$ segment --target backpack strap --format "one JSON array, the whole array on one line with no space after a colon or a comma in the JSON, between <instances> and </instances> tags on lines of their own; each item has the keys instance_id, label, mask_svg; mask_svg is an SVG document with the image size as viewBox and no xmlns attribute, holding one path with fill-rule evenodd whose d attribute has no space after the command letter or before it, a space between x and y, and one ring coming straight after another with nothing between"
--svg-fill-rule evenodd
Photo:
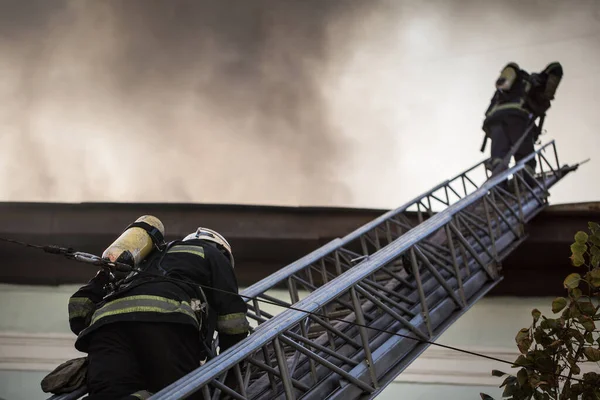
<instances>
[{"instance_id":1,"label":"backpack strap","mask_svg":"<svg viewBox=\"0 0 600 400\"><path fill-rule=\"evenodd\" d=\"M157 249L161 249L165 246L164 237L161 231L157 228L145 222L141 221L139 222L135 222L126 227L125 231L133 227L138 227L145 230L147 232Z\"/></svg>"}]
</instances>

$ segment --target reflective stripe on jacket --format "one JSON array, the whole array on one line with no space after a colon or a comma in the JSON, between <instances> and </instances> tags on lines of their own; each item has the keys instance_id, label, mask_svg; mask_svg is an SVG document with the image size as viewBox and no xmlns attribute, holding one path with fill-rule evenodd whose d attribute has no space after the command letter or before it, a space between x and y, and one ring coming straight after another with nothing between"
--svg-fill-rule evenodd
<instances>
[{"instance_id":1,"label":"reflective stripe on jacket","mask_svg":"<svg viewBox=\"0 0 600 400\"><path fill-rule=\"evenodd\" d=\"M528 115L531 111L526 108L526 100L528 93L531 88L531 84L528 80L529 74L525 71L520 69L518 65L513 63L508 63L503 69L496 83L496 88L498 89L492 99L489 107L485 114L486 119L492 118L498 115L511 114L517 114Z\"/></svg>"},{"instance_id":2,"label":"reflective stripe on jacket","mask_svg":"<svg viewBox=\"0 0 600 400\"><path fill-rule=\"evenodd\" d=\"M93 313L96 307L92 300L86 297L71 297L69 300L68 307L69 321L78 318L83 318L87 320Z\"/></svg>"},{"instance_id":3,"label":"reflective stripe on jacket","mask_svg":"<svg viewBox=\"0 0 600 400\"><path fill-rule=\"evenodd\" d=\"M229 335L236 335L246 333L249 331L249 323L246 317L246 313L233 313L231 314L219 315L217 319L217 332Z\"/></svg>"},{"instance_id":4,"label":"reflective stripe on jacket","mask_svg":"<svg viewBox=\"0 0 600 400\"><path fill-rule=\"evenodd\" d=\"M249 330L249 323L245 313L238 312L223 314L222 311L218 313L217 320L217 324L216 329L219 333L229 335L237 335L247 333ZM167 254L180 254L185 253L203 258L205 258L205 253L203 247L193 245L177 244L167 250ZM215 292L212 296L222 296L224 293ZM220 274L225 274L229 271L221 270Z\"/></svg>"},{"instance_id":5,"label":"reflective stripe on jacket","mask_svg":"<svg viewBox=\"0 0 600 400\"><path fill-rule=\"evenodd\" d=\"M152 322L185 324L199 329L200 336L208 342L212 342L215 329L219 334L219 346L222 351L245 337L249 330L249 323L246 317L247 305L238 292L238 286L234 271L228 259L217 247L200 240L192 240L187 242L174 242L164 251L156 254L140 267L146 274L141 272L131 277L129 281L118 290L107 297L106 287L107 279L100 274L76 292L69 301L69 319L71 330L79 336L75 345L78 350L85 352L88 346L90 334L104 325L119 322ZM197 303L200 299L206 299L207 309ZM208 310L201 318L197 316L202 314L202 310Z\"/></svg>"},{"instance_id":6,"label":"reflective stripe on jacket","mask_svg":"<svg viewBox=\"0 0 600 400\"><path fill-rule=\"evenodd\" d=\"M158 313L162 314L171 313L180 313L188 316L194 320L198 324L196 316L189 303L185 301L179 301L170 299L163 297L151 295L137 295L133 296L129 296L110 301L96 311L93 315L90 324L92 325L102 319L111 316L129 313Z\"/></svg>"},{"instance_id":7,"label":"reflective stripe on jacket","mask_svg":"<svg viewBox=\"0 0 600 400\"><path fill-rule=\"evenodd\" d=\"M205 258L205 253L203 248L199 246L187 245L175 245L167 250L167 254L171 254L184 253L190 254L198 256L202 258Z\"/></svg>"}]
</instances>

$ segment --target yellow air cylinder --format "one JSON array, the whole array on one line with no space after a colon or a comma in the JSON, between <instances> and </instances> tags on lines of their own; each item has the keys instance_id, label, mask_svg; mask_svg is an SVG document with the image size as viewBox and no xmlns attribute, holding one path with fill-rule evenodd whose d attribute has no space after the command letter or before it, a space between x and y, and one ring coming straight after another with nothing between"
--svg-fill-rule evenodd
<instances>
[{"instance_id":1,"label":"yellow air cylinder","mask_svg":"<svg viewBox=\"0 0 600 400\"><path fill-rule=\"evenodd\" d=\"M157 217L146 215L139 218L132 224L103 252L102 257L112 262L120 262L134 266L138 266L150 253L155 245L159 245L163 240L165 231L164 226Z\"/></svg>"},{"instance_id":2,"label":"yellow air cylinder","mask_svg":"<svg viewBox=\"0 0 600 400\"><path fill-rule=\"evenodd\" d=\"M501 72L499 79L497 81L496 87L499 89L509 91L511 88L518 76L519 66L514 63L510 63L505 66Z\"/></svg>"}]
</instances>

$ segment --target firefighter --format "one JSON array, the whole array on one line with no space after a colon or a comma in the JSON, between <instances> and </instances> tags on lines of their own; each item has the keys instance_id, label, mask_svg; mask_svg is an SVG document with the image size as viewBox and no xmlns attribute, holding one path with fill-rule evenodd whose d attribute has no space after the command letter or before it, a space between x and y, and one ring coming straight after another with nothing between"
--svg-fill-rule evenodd
<instances>
[{"instance_id":1,"label":"firefighter","mask_svg":"<svg viewBox=\"0 0 600 400\"><path fill-rule=\"evenodd\" d=\"M492 141L490 162L488 168L496 173L500 172L503 159L510 151L512 146L528 131L527 135L514 154L515 161L519 161L534 151L534 144L539 135L543 119L562 77L562 66L557 62L550 63L541 73L530 74L526 71L520 68L518 64L511 62L505 66L496 82L496 91L486 112L483 128L486 134ZM533 158L526 163L525 168L528 173L524 176L531 184L537 162ZM535 121L539 116L540 120L539 125L535 125Z\"/></svg>"},{"instance_id":2,"label":"firefighter","mask_svg":"<svg viewBox=\"0 0 600 400\"><path fill-rule=\"evenodd\" d=\"M78 336L75 345L78 350L88 354L87 384L91 400L116 399L144 399L199 367L202 359L212 356L211 347L214 331L218 332L220 352L224 351L245 338L249 331L246 302L238 295L238 286L234 271L234 260L230 245L223 236L212 230L200 227L181 241L170 242L164 249L156 250L139 268L147 273L132 273L114 293L105 293L110 274L101 269L94 278L71 297L69 303L69 320L72 331ZM196 283L209 288L203 290Z\"/></svg>"},{"instance_id":3,"label":"firefighter","mask_svg":"<svg viewBox=\"0 0 600 400\"><path fill-rule=\"evenodd\" d=\"M499 172L498 168L502 163L504 157L510 152L511 148L522 136L532 121L532 113L526 108L525 103L528 87L528 73L520 68L516 63L512 62L505 66L496 82L496 90L485 116L483 128L486 134L491 140L491 157L489 169L495 172ZM533 135L528 136L514 154L516 162L520 160L534 151L534 144ZM532 159L526 165L530 173L535 172L536 160Z\"/></svg>"}]
</instances>

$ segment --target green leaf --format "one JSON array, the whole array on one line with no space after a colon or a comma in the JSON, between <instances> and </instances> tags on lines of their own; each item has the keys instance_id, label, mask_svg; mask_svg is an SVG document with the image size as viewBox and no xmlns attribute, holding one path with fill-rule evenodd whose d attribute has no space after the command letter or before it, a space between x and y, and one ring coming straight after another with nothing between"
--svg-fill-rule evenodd
<instances>
[{"instance_id":1,"label":"green leaf","mask_svg":"<svg viewBox=\"0 0 600 400\"><path fill-rule=\"evenodd\" d=\"M571 295L575 300L579 299L582 295L582 290L580 288L576 288L571 290Z\"/></svg>"},{"instance_id":2,"label":"green leaf","mask_svg":"<svg viewBox=\"0 0 600 400\"><path fill-rule=\"evenodd\" d=\"M593 344L594 342L594 337L593 332L587 332L585 336L585 341L589 344Z\"/></svg>"},{"instance_id":3,"label":"green leaf","mask_svg":"<svg viewBox=\"0 0 600 400\"><path fill-rule=\"evenodd\" d=\"M541 377L534 372L528 371L530 372L529 379L529 384L534 387L537 387L541 381L540 378Z\"/></svg>"},{"instance_id":4,"label":"green leaf","mask_svg":"<svg viewBox=\"0 0 600 400\"><path fill-rule=\"evenodd\" d=\"M532 361L527 358L523 355L518 355L520 356L516 359L512 368L516 368L525 366L529 366L533 364Z\"/></svg>"},{"instance_id":5,"label":"green leaf","mask_svg":"<svg viewBox=\"0 0 600 400\"><path fill-rule=\"evenodd\" d=\"M579 396L583 391L583 386L582 386L578 383L573 383L575 384L571 385L571 399L576 400L580 399L579 398Z\"/></svg>"},{"instance_id":6,"label":"green leaf","mask_svg":"<svg viewBox=\"0 0 600 400\"><path fill-rule=\"evenodd\" d=\"M587 242L588 238L588 234L582 231L578 231L575 235L574 237L576 242L579 243L584 244Z\"/></svg>"},{"instance_id":7,"label":"green leaf","mask_svg":"<svg viewBox=\"0 0 600 400\"><path fill-rule=\"evenodd\" d=\"M583 375L583 379L585 383L589 384L593 384L597 386L600 386L600 374L599 374L595 372L588 372Z\"/></svg>"},{"instance_id":8,"label":"green leaf","mask_svg":"<svg viewBox=\"0 0 600 400\"><path fill-rule=\"evenodd\" d=\"M517 381L520 387L522 387L527 383L528 379L528 374L526 369L525 368L521 368L523 369L520 369L517 375Z\"/></svg>"},{"instance_id":9,"label":"green leaf","mask_svg":"<svg viewBox=\"0 0 600 400\"><path fill-rule=\"evenodd\" d=\"M581 280L581 276L580 275L576 273L572 273L566 277L563 283L565 288L570 289L572 289L577 288Z\"/></svg>"},{"instance_id":10,"label":"green leaf","mask_svg":"<svg viewBox=\"0 0 600 400\"><path fill-rule=\"evenodd\" d=\"M573 243L570 247L571 250L573 255L577 255L578 256L582 255L586 252L588 247L587 245L582 243L576 242L577 243Z\"/></svg>"},{"instance_id":11,"label":"green leaf","mask_svg":"<svg viewBox=\"0 0 600 400\"><path fill-rule=\"evenodd\" d=\"M590 231L594 234L598 231L600 230L600 226L598 223L592 222L588 222L588 227Z\"/></svg>"},{"instance_id":12,"label":"green leaf","mask_svg":"<svg viewBox=\"0 0 600 400\"><path fill-rule=\"evenodd\" d=\"M531 313L532 316L534 320L534 322L537 322L541 316L541 312L537 309L533 309Z\"/></svg>"},{"instance_id":13,"label":"green leaf","mask_svg":"<svg viewBox=\"0 0 600 400\"><path fill-rule=\"evenodd\" d=\"M600 287L600 268L595 267L592 271L589 272L590 279L590 283L595 287Z\"/></svg>"},{"instance_id":14,"label":"green leaf","mask_svg":"<svg viewBox=\"0 0 600 400\"><path fill-rule=\"evenodd\" d=\"M541 328L546 330L554 328L556 325L556 323L554 319L544 319L540 324L540 326Z\"/></svg>"},{"instance_id":15,"label":"green leaf","mask_svg":"<svg viewBox=\"0 0 600 400\"><path fill-rule=\"evenodd\" d=\"M597 254L592 256L590 262L592 266L592 267L596 268L600 266L600 254Z\"/></svg>"},{"instance_id":16,"label":"green leaf","mask_svg":"<svg viewBox=\"0 0 600 400\"><path fill-rule=\"evenodd\" d=\"M587 347L583 350L585 355L589 361L596 362L600 361L600 350L592 347Z\"/></svg>"},{"instance_id":17,"label":"green leaf","mask_svg":"<svg viewBox=\"0 0 600 400\"><path fill-rule=\"evenodd\" d=\"M600 246L600 232L596 232L596 234L592 236L589 237L589 243L590 243L596 246Z\"/></svg>"},{"instance_id":18,"label":"green leaf","mask_svg":"<svg viewBox=\"0 0 600 400\"><path fill-rule=\"evenodd\" d=\"M572 265L576 267L579 267L585 264L585 260L582 254L572 254L572 256L570 257Z\"/></svg>"},{"instance_id":19,"label":"green leaf","mask_svg":"<svg viewBox=\"0 0 600 400\"><path fill-rule=\"evenodd\" d=\"M572 303L570 307L570 317L575 318L577 318L581 316L581 312L579 308L576 303Z\"/></svg>"},{"instance_id":20,"label":"green leaf","mask_svg":"<svg viewBox=\"0 0 600 400\"><path fill-rule=\"evenodd\" d=\"M549 372L554 370L555 368L554 362L551 356L550 357L547 353L543 355L536 359L537 365L542 371Z\"/></svg>"},{"instance_id":21,"label":"green leaf","mask_svg":"<svg viewBox=\"0 0 600 400\"><path fill-rule=\"evenodd\" d=\"M522 328L517 334L515 338L515 340L519 349L522 354L526 354L529 348L531 347L532 341L530 337L529 330L528 328Z\"/></svg>"},{"instance_id":22,"label":"green leaf","mask_svg":"<svg viewBox=\"0 0 600 400\"><path fill-rule=\"evenodd\" d=\"M596 309L592 303L588 301L580 301L579 300L578 305L582 313L586 315L591 316L595 315L596 311Z\"/></svg>"},{"instance_id":23,"label":"green leaf","mask_svg":"<svg viewBox=\"0 0 600 400\"><path fill-rule=\"evenodd\" d=\"M517 379L515 376L508 376L502 383L499 387L501 388L505 386L506 385L514 385Z\"/></svg>"},{"instance_id":24,"label":"green leaf","mask_svg":"<svg viewBox=\"0 0 600 400\"><path fill-rule=\"evenodd\" d=\"M480 393L480 396L482 400L493 400L495 399L490 396L486 394L482 393Z\"/></svg>"},{"instance_id":25,"label":"green leaf","mask_svg":"<svg viewBox=\"0 0 600 400\"><path fill-rule=\"evenodd\" d=\"M591 332L592 331L595 329L595 325L592 319L593 318L587 317L589 316L582 315L582 316L578 318L578 320L583 326L586 330Z\"/></svg>"},{"instance_id":26,"label":"green leaf","mask_svg":"<svg viewBox=\"0 0 600 400\"><path fill-rule=\"evenodd\" d=\"M540 327L537 327L534 332L534 340L539 344L540 344L545 347L549 346L552 342L553 341L550 336L546 333L544 329Z\"/></svg>"},{"instance_id":27,"label":"green leaf","mask_svg":"<svg viewBox=\"0 0 600 400\"><path fill-rule=\"evenodd\" d=\"M502 377L503 376L507 374L503 372L498 370L492 370L492 376L498 377Z\"/></svg>"},{"instance_id":28,"label":"green leaf","mask_svg":"<svg viewBox=\"0 0 600 400\"><path fill-rule=\"evenodd\" d=\"M511 383L506 385L502 395L502 397L509 397L516 393L516 390L517 388L515 383Z\"/></svg>"},{"instance_id":29,"label":"green leaf","mask_svg":"<svg viewBox=\"0 0 600 400\"><path fill-rule=\"evenodd\" d=\"M564 309L567 305L567 299L566 299L563 297L557 297L552 303L552 309L553 313L557 313Z\"/></svg>"},{"instance_id":30,"label":"green leaf","mask_svg":"<svg viewBox=\"0 0 600 400\"><path fill-rule=\"evenodd\" d=\"M567 332L568 337L566 338L571 337L575 339L580 343L584 341L584 337L582 333L578 330L573 328L569 328Z\"/></svg>"}]
</instances>

